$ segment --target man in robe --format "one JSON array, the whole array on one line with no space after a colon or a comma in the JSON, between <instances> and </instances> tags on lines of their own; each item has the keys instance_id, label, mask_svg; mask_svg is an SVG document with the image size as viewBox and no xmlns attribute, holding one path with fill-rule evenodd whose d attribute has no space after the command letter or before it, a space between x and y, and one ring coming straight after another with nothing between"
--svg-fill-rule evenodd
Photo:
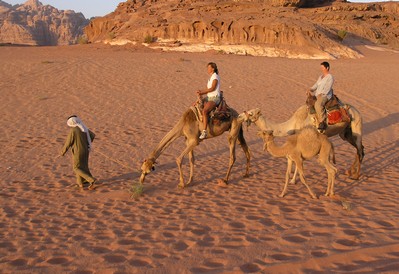
<instances>
[{"instance_id":1,"label":"man in robe","mask_svg":"<svg viewBox=\"0 0 399 274\"><path fill-rule=\"evenodd\" d=\"M77 181L77 186L82 189L84 183L89 183L88 190L94 189L94 185L96 180L92 175L89 169L89 153L91 148L91 144L95 137L95 134L87 128L81 120L75 114L67 118L67 125L71 128L67 138L63 147L61 151L61 156L64 156L70 147L72 152L73 158L73 169L76 175Z\"/></svg>"}]
</instances>

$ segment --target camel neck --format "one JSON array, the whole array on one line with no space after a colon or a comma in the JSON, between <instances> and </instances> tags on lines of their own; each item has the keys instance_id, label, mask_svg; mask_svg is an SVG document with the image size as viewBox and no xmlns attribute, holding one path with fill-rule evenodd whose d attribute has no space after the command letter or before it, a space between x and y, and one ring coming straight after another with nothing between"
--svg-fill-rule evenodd
<instances>
[{"instance_id":1,"label":"camel neck","mask_svg":"<svg viewBox=\"0 0 399 274\"><path fill-rule=\"evenodd\" d=\"M262 130L269 130L276 131L274 130L278 129L278 125L272 122L265 119L263 115L262 115L256 120L255 125L258 127Z\"/></svg>"}]
</instances>

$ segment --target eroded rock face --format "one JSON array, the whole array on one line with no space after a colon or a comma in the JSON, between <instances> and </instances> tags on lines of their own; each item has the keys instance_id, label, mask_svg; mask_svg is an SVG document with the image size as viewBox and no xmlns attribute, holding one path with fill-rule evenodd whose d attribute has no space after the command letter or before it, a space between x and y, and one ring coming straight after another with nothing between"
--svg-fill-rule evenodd
<instances>
[{"instance_id":1,"label":"eroded rock face","mask_svg":"<svg viewBox=\"0 0 399 274\"><path fill-rule=\"evenodd\" d=\"M76 13L69 10L63 11L55 8L49 5L44 5L37 0L29 0L23 4L12 6L0 0L0 43L31 45L67 45L76 43L77 38L83 35L83 29L88 24L88 20L80 13Z\"/></svg>"},{"instance_id":2,"label":"eroded rock face","mask_svg":"<svg viewBox=\"0 0 399 274\"><path fill-rule=\"evenodd\" d=\"M399 3L391 2L387 3L355 4L338 1L332 2L317 0L236 0L231 1L189 0L130 0L119 4L114 12L106 16L92 20L85 30L90 42L94 42L120 39L140 42L149 41L148 37L159 42L179 41L182 46L202 44L224 49L242 47L246 53L262 55L262 48L275 48L279 50L277 56L301 56L305 55L309 58L326 57L334 58L343 57L359 57L358 53L341 41L337 33L343 30L348 31L350 38L372 43L383 44L399 48L399 20L398 11Z\"/></svg>"}]
</instances>

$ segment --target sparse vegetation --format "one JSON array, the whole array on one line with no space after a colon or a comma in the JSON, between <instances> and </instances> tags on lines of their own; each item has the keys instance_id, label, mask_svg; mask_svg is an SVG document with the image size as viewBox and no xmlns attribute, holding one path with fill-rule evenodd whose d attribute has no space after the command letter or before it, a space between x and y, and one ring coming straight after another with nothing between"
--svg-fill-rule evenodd
<instances>
[{"instance_id":1,"label":"sparse vegetation","mask_svg":"<svg viewBox=\"0 0 399 274\"><path fill-rule=\"evenodd\" d=\"M116 36L114 32L109 32L108 34L108 38L109 40L113 40Z\"/></svg>"},{"instance_id":2,"label":"sparse vegetation","mask_svg":"<svg viewBox=\"0 0 399 274\"><path fill-rule=\"evenodd\" d=\"M46 61L42 61L42 64L51 64L55 62L52 61L44 60Z\"/></svg>"},{"instance_id":3,"label":"sparse vegetation","mask_svg":"<svg viewBox=\"0 0 399 274\"><path fill-rule=\"evenodd\" d=\"M83 36L81 36L77 39L77 43L81 45L86 44L88 44L88 40L87 37Z\"/></svg>"},{"instance_id":4,"label":"sparse vegetation","mask_svg":"<svg viewBox=\"0 0 399 274\"><path fill-rule=\"evenodd\" d=\"M133 184L130 190L131 198L136 199L137 199L142 195L144 190L144 186L140 183L139 182L134 184Z\"/></svg>"},{"instance_id":5,"label":"sparse vegetation","mask_svg":"<svg viewBox=\"0 0 399 274\"><path fill-rule=\"evenodd\" d=\"M338 30L337 35L341 42L342 41L343 41L347 35L347 31L345 30Z\"/></svg>"},{"instance_id":6,"label":"sparse vegetation","mask_svg":"<svg viewBox=\"0 0 399 274\"><path fill-rule=\"evenodd\" d=\"M156 37L150 36L152 35L147 35L144 39L144 43L145 43L149 44L154 42L156 41Z\"/></svg>"},{"instance_id":7,"label":"sparse vegetation","mask_svg":"<svg viewBox=\"0 0 399 274\"><path fill-rule=\"evenodd\" d=\"M44 95L40 95L36 97L38 98L37 99L40 101L42 101L50 99L48 96Z\"/></svg>"}]
</instances>

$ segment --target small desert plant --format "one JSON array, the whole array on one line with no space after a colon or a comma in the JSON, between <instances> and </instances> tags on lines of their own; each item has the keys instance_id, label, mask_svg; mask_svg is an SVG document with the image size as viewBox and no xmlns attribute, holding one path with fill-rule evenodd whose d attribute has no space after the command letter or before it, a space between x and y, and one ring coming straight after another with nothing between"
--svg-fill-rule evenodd
<instances>
[{"instance_id":1,"label":"small desert plant","mask_svg":"<svg viewBox=\"0 0 399 274\"><path fill-rule=\"evenodd\" d=\"M55 62L46 60L41 62L43 64L51 64Z\"/></svg>"},{"instance_id":2,"label":"small desert plant","mask_svg":"<svg viewBox=\"0 0 399 274\"><path fill-rule=\"evenodd\" d=\"M338 30L337 35L340 40L343 41L347 35L347 31L345 30Z\"/></svg>"},{"instance_id":3,"label":"small desert plant","mask_svg":"<svg viewBox=\"0 0 399 274\"><path fill-rule=\"evenodd\" d=\"M133 184L130 190L131 198L136 199L137 199L143 194L144 188L143 184L142 184L138 182L138 183Z\"/></svg>"},{"instance_id":4,"label":"small desert plant","mask_svg":"<svg viewBox=\"0 0 399 274\"><path fill-rule=\"evenodd\" d=\"M109 32L108 34L108 38L109 40L113 40L116 36L114 32Z\"/></svg>"},{"instance_id":5,"label":"small desert plant","mask_svg":"<svg viewBox=\"0 0 399 274\"><path fill-rule=\"evenodd\" d=\"M83 36L81 36L77 39L77 43L81 45L86 44L88 44L88 40L87 37Z\"/></svg>"},{"instance_id":6,"label":"small desert plant","mask_svg":"<svg viewBox=\"0 0 399 274\"><path fill-rule=\"evenodd\" d=\"M150 36L152 35L148 35L144 37L144 43L145 43L149 44L154 42L156 41L156 37Z\"/></svg>"}]
</instances>

